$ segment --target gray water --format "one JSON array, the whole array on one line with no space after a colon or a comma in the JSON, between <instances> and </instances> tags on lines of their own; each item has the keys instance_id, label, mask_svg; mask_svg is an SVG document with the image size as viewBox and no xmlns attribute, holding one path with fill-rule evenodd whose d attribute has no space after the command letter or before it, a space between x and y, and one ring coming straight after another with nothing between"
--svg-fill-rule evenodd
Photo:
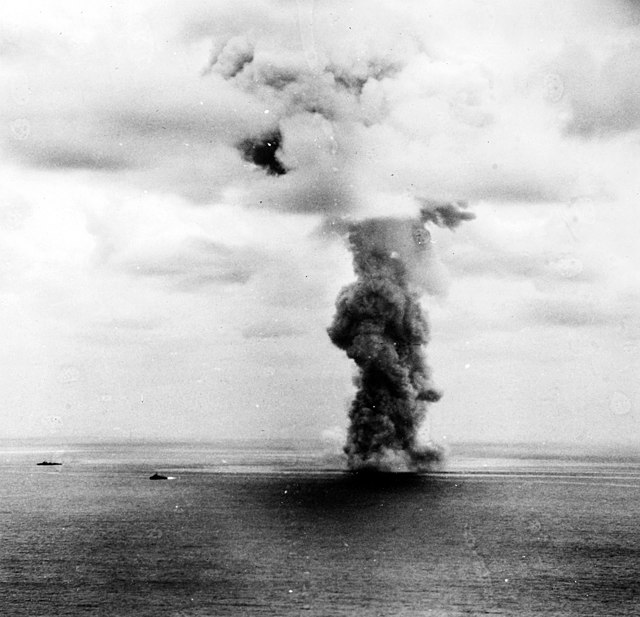
<instances>
[{"instance_id":1,"label":"gray water","mask_svg":"<svg viewBox=\"0 0 640 617\"><path fill-rule=\"evenodd\" d=\"M89 446L46 451L32 448L0 448L0 614L10 616L217 616L266 615L353 616L564 615L640 615L640 467L627 462L453 458L443 471L425 475L385 475L377 478L357 477L329 467L319 459L290 452L222 451L208 447L156 446ZM156 470L176 479L152 483L147 477ZM42 458L62 460L62 467L36 467Z\"/></svg>"}]
</instances>

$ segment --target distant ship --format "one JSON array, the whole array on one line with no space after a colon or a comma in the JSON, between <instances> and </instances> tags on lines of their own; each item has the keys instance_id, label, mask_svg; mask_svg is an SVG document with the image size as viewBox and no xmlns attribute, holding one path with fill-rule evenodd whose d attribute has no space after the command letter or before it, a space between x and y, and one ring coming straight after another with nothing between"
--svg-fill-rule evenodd
<instances>
[{"instance_id":1,"label":"distant ship","mask_svg":"<svg viewBox=\"0 0 640 617\"><path fill-rule=\"evenodd\" d=\"M151 480L168 480L168 477L163 475L157 474L159 473L154 473L153 475L148 478Z\"/></svg>"},{"instance_id":2,"label":"distant ship","mask_svg":"<svg viewBox=\"0 0 640 617\"><path fill-rule=\"evenodd\" d=\"M39 466L53 466L62 465L62 463L56 462L43 461L39 463L36 464Z\"/></svg>"}]
</instances>

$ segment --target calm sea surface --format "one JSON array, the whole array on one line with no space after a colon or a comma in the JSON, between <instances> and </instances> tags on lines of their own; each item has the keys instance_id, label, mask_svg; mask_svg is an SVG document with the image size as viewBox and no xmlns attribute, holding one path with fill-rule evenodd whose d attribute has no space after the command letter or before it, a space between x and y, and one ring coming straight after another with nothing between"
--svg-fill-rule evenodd
<instances>
[{"instance_id":1,"label":"calm sea surface","mask_svg":"<svg viewBox=\"0 0 640 617\"><path fill-rule=\"evenodd\" d=\"M640 465L632 462L452 458L445 471L426 475L389 474L376 478L356 477L292 452L264 452L156 445L152 446L78 446L58 450L0 447L0 616L240 616L244 615L375 616L541 615L640 616ZM64 462L61 467L38 467L34 464L46 458ZM154 470L176 478L168 481L148 481Z\"/></svg>"}]
</instances>

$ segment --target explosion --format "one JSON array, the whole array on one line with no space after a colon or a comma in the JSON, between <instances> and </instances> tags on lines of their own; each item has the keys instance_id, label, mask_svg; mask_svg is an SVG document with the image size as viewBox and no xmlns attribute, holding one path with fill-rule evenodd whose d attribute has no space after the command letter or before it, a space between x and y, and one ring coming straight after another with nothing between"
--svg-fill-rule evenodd
<instances>
[{"instance_id":1,"label":"explosion","mask_svg":"<svg viewBox=\"0 0 640 617\"><path fill-rule=\"evenodd\" d=\"M384 162L370 157L366 147L376 135L401 135L403 128L389 106L406 87L407 96L416 97L410 66L428 59L423 50L408 38L390 51L371 39L372 48L361 58L359 48L326 49L324 54L301 55L292 39L282 40L272 33L257 30L216 40L204 75L230 85L261 111L261 121L241 127L240 136L233 144L240 157L254 173L255 201L272 208L320 215L333 229L347 236L358 280L341 291L336 303L337 313L328 331L331 341L357 364L356 395L349 412L350 424L345 450L350 469L421 469L442 457L439 449L418 444L418 430L430 404L442 397L434 383L423 350L429 339L429 327L418 298L428 289L434 259L427 224L453 228L474 216L466 210L467 202L424 200L418 196L430 193L422 170L417 177L413 161L407 160L411 188L403 192L371 173ZM320 24L312 19L312 30Z\"/></svg>"}]
</instances>

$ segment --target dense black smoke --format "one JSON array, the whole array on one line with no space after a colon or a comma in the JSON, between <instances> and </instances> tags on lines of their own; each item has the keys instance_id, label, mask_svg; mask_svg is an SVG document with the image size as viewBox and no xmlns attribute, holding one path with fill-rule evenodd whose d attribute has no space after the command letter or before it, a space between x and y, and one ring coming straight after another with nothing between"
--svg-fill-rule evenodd
<instances>
[{"instance_id":1,"label":"dense black smoke","mask_svg":"<svg viewBox=\"0 0 640 617\"><path fill-rule=\"evenodd\" d=\"M429 338L428 324L419 302L424 274L432 257L430 235L424 226L424 221L433 221L440 225L456 226L461 220L472 218L470 213L461 211L462 204L436 204L432 202L423 209L420 219L377 218L352 224L348 234L357 281L340 291L336 304L336 314L328 332L333 343L345 351L358 367L356 382L358 390L349 412L350 424L345 450L350 469L421 469L440 459L441 451L436 447L419 446L418 431L427 411L427 404L438 401L442 394L435 386L423 350Z\"/></svg>"},{"instance_id":2,"label":"dense black smoke","mask_svg":"<svg viewBox=\"0 0 640 617\"><path fill-rule=\"evenodd\" d=\"M272 134L257 138L248 138L239 143L238 147L244 159L264 169L270 175L284 175L287 171L278 158L278 153L281 144L282 138L279 131L272 132Z\"/></svg>"}]
</instances>

